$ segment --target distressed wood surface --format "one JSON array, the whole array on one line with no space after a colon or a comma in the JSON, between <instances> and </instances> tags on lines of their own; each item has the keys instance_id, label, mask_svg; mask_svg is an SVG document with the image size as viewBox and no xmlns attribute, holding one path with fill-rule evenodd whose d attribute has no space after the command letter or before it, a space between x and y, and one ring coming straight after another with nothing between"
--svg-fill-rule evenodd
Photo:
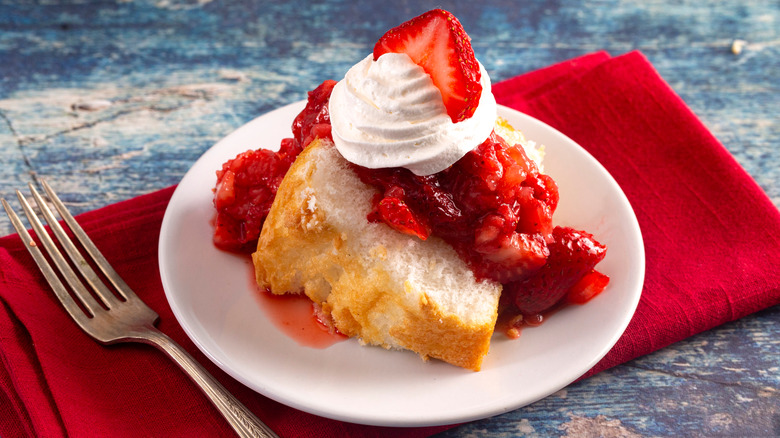
<instances>
[{"instance_id":1,"label":"distressed wood surface","mask_svg":"<svg viewBox=\"0 0 780 438\"><path fill-rule=\"evenodd\" d=\"M477 55L495 82L597 49L619 54L636 49L643 51L662 75L774 201L780 207L780 34L780 3L772 1L556 1L362 2L324 1L305 3L192 0L42 1L0 0L0 194L8 198L14 189L43 176L53 183L73 210L81 212L175 184L198 157L223 136L262 113L300 99L323 79L340 78L352 64L365 57L382 31L432 7L443 6L456 13L473 39ZM527 407L453 429L443 436L780 436L780 308L775 307L694 337L575 384ZM1 217L0 236L12 232L7 220Z\"/></svg>"}]
</instances>

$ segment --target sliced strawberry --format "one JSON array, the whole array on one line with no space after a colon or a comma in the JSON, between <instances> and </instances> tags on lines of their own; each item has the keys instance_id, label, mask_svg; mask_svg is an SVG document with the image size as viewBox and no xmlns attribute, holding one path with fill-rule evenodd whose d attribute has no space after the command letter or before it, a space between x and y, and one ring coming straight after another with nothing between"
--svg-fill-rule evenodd
<instances>
[{"instance_id":1,"label":"sliced strawberry","mask_svg":"<svg viewBox=\"0 0 780 438\"><path fill-rule=\"evenodd\" d=\"M235 202L236 195L235 190L235 173L227 166L226 170L223 166L223 170L217 172L218 176L218 181L216 188L214 199L214 204L217 209L225 208L231 205Z\"/></svg>"},{"instance_id":2,"label":"sliced strawberry","mask_svg":"<svg viewBox=\"0 0 780 438\"><path fill-rule=\"evenodd\" d=\"M430 229L418 220L409 207L403 200L395 197L385 197L378 203L377 212L382 221L401 233L419 237L420 239L425 240L430 236Z\"/></svg>"},{"instance_id":3,"label":"sliced strawberry","mask_svg":"<svg viewBox=\"0 0 780 438\"><path fill-rule=\"evenodd\" d=\"M511 217L502 216L498 214L492 214L485 217L475 232L475 237L473 249L480 257L480 265L477 270L478 275L483 275L503 283L509 282L526 277L544 265L549 253L543 236L537 233L532 234L513 232L514 225Z\"/></svg>"},{"instance_id":4,"label":"sliced strawberry","mask_svg":"<svg viewBox=\"0 0 780 438\"><path fill-rule=\"evenodd\" d=\"M577 304L584 304L603 291L609 283L609 277L606 275L594 270L592 270L583 276L567 293L567 302Z\"/></svg>"},{"instance_id":5,"label":"sliced strawberry","mask_svg":"<svg viewBox=\"0 0 780 438\"><path fill-rule=\"evenodd\" d=\"M588 273L592 271L595 265L603 259L606 254L606 247L595 240L591 234L566 227L555 227L552 234L554 239L548 246L550 254L545 265L529 278L511 283L505 287L505 291L514 294L516 307L525 315L533 315L541 313L551 308L564 298L569 290Z\"/></svg>"},{"instance_id":6,"label":"sliced strawberry","mask_svg":"<svg viewBox=\"0 0 780 438\"><path fill-rule=\"evenodd\" d=\"M441 91L443 102L452 121L456 123L472 116L477 108L482 90L480 81L481 75L469 38L458 19L445 10L435 8L390 30L379 39L374 48L373 55L375 60L385 53L405 53L430 76L435 86Z\"/></svg>"}]
</instances>

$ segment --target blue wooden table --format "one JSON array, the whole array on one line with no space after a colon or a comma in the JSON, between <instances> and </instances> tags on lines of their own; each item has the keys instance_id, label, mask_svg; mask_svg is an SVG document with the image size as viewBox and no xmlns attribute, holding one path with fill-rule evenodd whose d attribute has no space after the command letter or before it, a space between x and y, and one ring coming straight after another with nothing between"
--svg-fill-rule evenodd
<instances>
[{"instance_id":1,"label":"blue wooden table","mask_svg":"<svg viewBox=\"0 0 780 438\"><path fill-rule=\"evenodd\" d=\"M765 1L542 1L378 2L321 1L305 3L193 0L85 0L77 3L0 0L0 193L6 197L30 181L44 176L57 188L74 211L81 212L175 184L198 157L223 136L262 113L302 98L324 79L340 78L350 66L365 56L383 31L432 7L444 6L458 16L472 37L477 55L495 82L589 52L605 49L615 55L638 49L645 53L661 74L780 207L780 3ZM780 436L780 308L775 307L694 337L572 385L531 406L451 430L443 436ZM0 236L12 232L7 220L0 218Z\"/></svg>"}]
</instances>

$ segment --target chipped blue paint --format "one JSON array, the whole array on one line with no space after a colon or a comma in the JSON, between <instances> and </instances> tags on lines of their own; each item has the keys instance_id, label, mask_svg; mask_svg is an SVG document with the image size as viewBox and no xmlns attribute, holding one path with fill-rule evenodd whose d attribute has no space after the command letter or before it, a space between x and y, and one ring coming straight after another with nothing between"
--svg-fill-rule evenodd
<instances>
[{"instance_id":1,"label":"chipped blue paint","mask_svg":"<svg viewBox=\"0 0 780 438\"><path fill-rule=\"evenodd\" d=\"M326 78L340 78L349 66L369 53L377 37L386 29L442 2L356 2L329 0L309 3L189 0L84 1L42 3L17 0L0 0L0 194L5 196L38 176L49 179L76 213L175 184L198 157L223 136L258 115L305 97L306 92ZM760 1L546 1L472 0L447 3L474 39L476 54L496 81L592 51L606 50L613 54L642 49L662 75L780 207L780 120L777 115L780 78L780 3ZM657 435L780 436L780 309L774 308L694 337L581 382L525 408L458 428L444 436ZM746 41L739 55L732 52L732 43L737 39ZM0 236L11 232L7 219L1 217Z\"/></svg>"}]
</instances>

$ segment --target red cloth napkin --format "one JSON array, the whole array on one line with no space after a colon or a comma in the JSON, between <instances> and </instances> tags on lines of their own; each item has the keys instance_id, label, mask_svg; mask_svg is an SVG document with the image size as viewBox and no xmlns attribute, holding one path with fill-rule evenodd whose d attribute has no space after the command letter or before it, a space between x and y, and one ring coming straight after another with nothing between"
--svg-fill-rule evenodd
<instances>
[{"instance_id":1,"label":"red cloth napkin","mask_svg":"<svg viewBox=\"0 0 780 438\"><path fill-rule=\"evenodd\" d=\"M633 52L614 58L603 52L581 57L499 83L493 88L498 102L536 117L567 135L591 153L614 177L630 201L640 225L646 251L646 275L641 301L626 331L614 348L586 376L648 353L685 338L757 311L780 303L780 213L761 189L664 81L641 53Z\"/></svg>"},{"instance_id":2,"label":"red cloth napkin","mask_svg":"<svg viewBox=\"0 0 780 438\"><path fill-rule=\"evenodd\" d=\"M614 58L604 53L588 55L496 84L493 90L499 102L532 115L559 129L591 152L615 177L634 207L644 236L647 264L645 286L637 312L619 343L588 375L639 356L718 325L780 303L780 214L768 198L661 78L642 55L636 52ZM27 436L230 436L229 427L176 366L155 349L142 345L101 346L83 334L59 306L17 235L0 238L0 434L4 437ZM204 364L224 385L282 436L427 436L447 427L403 429L362 426L329 420L292 409L252 392L222 372L198 351L175 320L162 291L157 264L157 242L160 224L172 187L78 216L79 221L137 294L162 316L159 327Z\"/></svg>"}]
</instances>

